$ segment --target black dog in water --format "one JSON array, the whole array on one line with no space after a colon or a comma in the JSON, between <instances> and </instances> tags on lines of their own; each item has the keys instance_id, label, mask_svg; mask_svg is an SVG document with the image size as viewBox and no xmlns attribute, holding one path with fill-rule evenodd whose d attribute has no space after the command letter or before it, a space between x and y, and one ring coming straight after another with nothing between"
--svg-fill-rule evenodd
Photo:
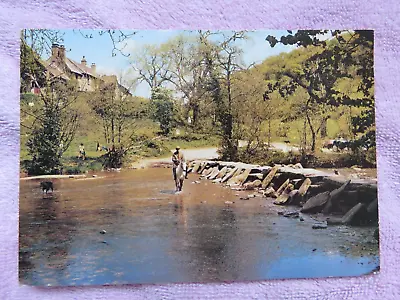
<instances>
[{"instance_id":1,"label":"black dog in water","mask_svg":"<svg viewBox=\"0 0 400 300\"><path fill-rule=\"evenodd\" d=\"M42 192L46 192L46 195L50 189L52 193L53 191L53 183L49 181L45 181L40 183L40 186L42 190Z\"/></svg>"}]
</instances>

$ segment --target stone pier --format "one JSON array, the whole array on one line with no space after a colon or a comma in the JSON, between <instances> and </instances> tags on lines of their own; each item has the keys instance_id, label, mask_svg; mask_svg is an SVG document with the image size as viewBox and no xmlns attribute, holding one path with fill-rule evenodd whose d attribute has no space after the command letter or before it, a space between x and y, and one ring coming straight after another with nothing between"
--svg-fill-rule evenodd
<instances>
[{"instance_id":1,"label":"stone pier","mask_svg":"<svg viewBox=\"0 0 400 300\"><path fill-rule=\"evenodd\" d=\"M299 164L291 165L264 166L235 162L213 161L196 160L189 163L188 172L197 173L203 179L212 180L213 183L226 185L235 190L251 190L258 193L276 205L297 207L298 213L322 214L325 218L326 225L342 224L349 225L360 225L377 224L378 218L377 191L377 179L349 179L336 174L303 167Z\"/></svg>"}]
</instances>

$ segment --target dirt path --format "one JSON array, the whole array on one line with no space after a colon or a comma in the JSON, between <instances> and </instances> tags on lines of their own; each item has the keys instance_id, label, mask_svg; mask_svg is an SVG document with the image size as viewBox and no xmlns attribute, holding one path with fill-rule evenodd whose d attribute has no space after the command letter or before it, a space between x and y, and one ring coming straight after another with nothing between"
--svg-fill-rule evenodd
<instances>
[{"instance_id":1,"label":"dirt path","mask_svg":"<svg viewBox=\"0 0 400 300\"><path fill-rule=\"evenodd\" d=\"M181 150L185 156L186 160L203 159L213 159L218 158L217 147L213 147L211 148L183 149ZM139 161L132 164L131 168L143 168L151 166L152 164L159 163L170 163L171 161L171 156L166 156L168 157L161 157L157 158L145 159Z\"/></svg>"}]
</instances>

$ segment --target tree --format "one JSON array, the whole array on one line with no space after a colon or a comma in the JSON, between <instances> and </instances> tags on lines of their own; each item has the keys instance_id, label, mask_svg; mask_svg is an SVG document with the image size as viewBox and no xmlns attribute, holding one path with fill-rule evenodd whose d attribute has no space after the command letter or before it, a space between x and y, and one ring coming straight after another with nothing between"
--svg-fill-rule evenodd
<instances>
[{"instance_id":1,"label":"tree","mask_svg":"<svg viewBox=\"0 0 400 300\"><path fill-rule=\"evenodd\" d=\"M136 79L140 82L146 82L151 90L159 87L166 81L170 79L169 70L169 60L167 56L163 54L162 50L160 47L152 45L145 45L132 57L131 61L132 71L138 74Z\"/></svg>"},{"instance_id":2,"label":"tree","mask_svg":"<svg viewBox=\"0 0 400 300\"><path fill-rule=\"evenodd\" d=\"M375 117L373 87L374 83L373 60L373 31L367 30L344 31L338 30L326 31L328 30L301 30L293 34L290 30L288 35L277 38L273 36L269 36L266 38L272 47L279 43L287 45L296 45L307 48L311 46L316 47L322 50L309 59L304 65L305 69L311 71L306 75L309 82L305 83L310 96L315 102L322 103L332 106L344 105L363 108L362 114L352 118L354 132L358 137L355 146L373 147L375 144ZM346 76L352 78L360 77L358 89L362 96L351 97L337 89L337 82L342 78ZM292 78L294 85L289 86L293 89L295 84L300 85L301 79L285 74ZM314 92L324 91L324 97L320 97ZM329 34L332 38L326 42L325 38Z\"/></svg>"},{"instance_id":3,"label":"tree","mask_svg":"<svg viewBox=\"0 0 400 300\"><path fill-rule=\"evenodd\" d=\"M20 89L20 93L25 93L30 92L33 87L39 88L46 85L46 70L44 66L40 61L39 55L32 50L25 42L21 43L20 68L20 83L21 81Z\"/></svg>"},{"instance_id":4,"label":"tree","mask_svg":"<svg viewBox=\"0 0 400 300\"><path fill-rule=\"evenodd\" d=\"M176 88L177 93L181 95L184 103L187 108L186 113L186 121L191 115L191 121L190 125L197 131L202 129L209 130L201 120L210 117L210 103L206 86L207 79L206 72L207 70L204 56L201 47L201 41L196 37L190 37L181 35L170 40L161 46L164 55L169 58L168 72L165 75L166 80Z\"/></svg>"},{"instance_id":5,"label":"tree","mask_svg":"<svg viewBox=\"0 0 400 300\"><path fill-rule=\"evenodd\" d=\"M74 137L78 124L78 112L71 108L71 104L76 101L78 94L76 85L72 84L68 85L64 83L56 81L51 83L44 90L43 87L39 99L42 100L40 111L34 114L24 110L21 111L21 120L24 120L24 115L29 114L33 117L32 125L20 124L29 129L29 138L27 142L28 152L31 155L32 159L28 167L28 174L53 174L59 171L62 167L61 157L65 151L69 148L70 144Z\"/></svg>"},{"instance_id":6,"label":"tree","mask_svg":"<svg viewBox=\"0 0 400 300\"><path fill-rule=\"evenodd\" d=\"M265 81L262 74L256 67L247 71L243 71L235 73L232 83L232 87L233 109L235 117L234 119L235 129L238 133L238 138L247 141L246 145L244 149L244 155L248 157L265 150L265 141L268 141L268 147L270 146L271 132L271 121L275 113L275 104L271 99L267 99L264 94L265 90Z\"/></svg>"},{"instance_id":7,"label":"tree","mask_svg":"<svg viewBox=\"0 0 400 300\"><path fill-rule=\"evenodd\" d=\"M94 94L88 101L91 108L98 117L103 129L103 133L106 144L109 145L109 153L106 155L105 166L111 168L117 168L121 166L123 158L132 146L136 128L136 120L141 117L141 102L132 96L130 92L132 85L128 88L123 86L118 82L124 82L122 77L118 80L116 76L103 76Z\"/></svg>"},{"instance_id":8,"label":"tree","mask_svg":"<svg viewBox=\"0 0 400 300\"><path fill-rule=\"evenodd\" d=\"M238 40L246 39L245 31L234 32L230 34L213 33L209 31L204 32L200 31L200 40L203 46L203 52L206 60L207 68L207 72L209 79L208 89L215 105L217 120L219 124L221 139L221 148L222 159L229 160L237 160L238 156L238 136L235 128L234 97L232 92L233 86L233 77L236 72L246 69L241 61L242 50L234 43ZM220 35L222 41L218 43L209 41L211 35Z\"/></svg>"},{"instance_id":9,"label":"tree","mask_svg":"<svg viewBox=\"0 0 400 300\"><path fill-rule=\"evenodd\" d=\"M159 123L160 129L163 135L168 135L174 126L174 104L170 90L161 87L157 87L152 89L152 93L151 98L152 102L151 104L152 108L151 109L153 113L152 116L155 121Z\"/></svg>"}]
</instances>

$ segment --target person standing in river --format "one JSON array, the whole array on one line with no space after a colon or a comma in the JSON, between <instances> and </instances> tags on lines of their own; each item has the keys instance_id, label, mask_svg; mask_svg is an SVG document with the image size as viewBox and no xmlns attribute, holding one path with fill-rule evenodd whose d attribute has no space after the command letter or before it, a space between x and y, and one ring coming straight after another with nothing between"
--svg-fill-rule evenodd
<instances>
[{"instance_id":1,"label":"person standing in river","mask_svg":"<svg viewBox=\"0 0 400 300\"><path fill-rule=\"evenodd\" d=\"M185 162L185 160L184 156L182 152L180 152L180 148L178 145L175 150L177 150L173 153L172 157L173 167L173 174L174 182L176 182L177 177L176 170L179 165L181 162ZM187 173L185 173L185 177L187 180Z\"/></svg>"}]
</instances>

